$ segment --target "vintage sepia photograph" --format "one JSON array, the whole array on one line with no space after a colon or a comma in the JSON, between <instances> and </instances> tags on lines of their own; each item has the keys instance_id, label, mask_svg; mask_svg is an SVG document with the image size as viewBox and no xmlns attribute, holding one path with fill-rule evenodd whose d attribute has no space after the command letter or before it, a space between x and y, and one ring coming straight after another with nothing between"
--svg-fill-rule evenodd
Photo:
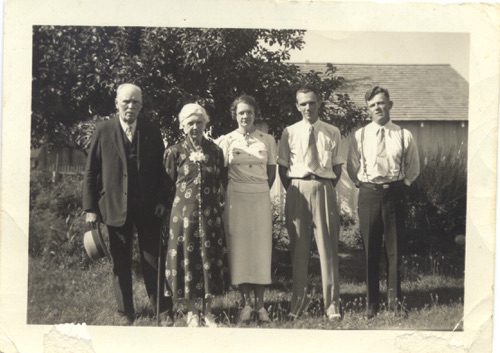
<instances>
[{"instance_id":1,"label":"vintage sepia photograph","mask_svg":"<svg viewBox=\"0 0 500 353\"><path fill-rule=\"evenodd\" d=\"M93 325L258 327L262 328L462 330L466 226L469 34L462 33L323 32L306 30L140 27L34 26L31 140L28 324L83 322ZM128 122L135 123L140 134L143 123L154 123L158 130L143 141L162 136L158 147L142 146L141 134L130 139L134 147L121 137ZM309 152L298 141L308 139L312 119L326 123L318 126L316 166L307 161ZM315 193L302 195L304 185L327 187L324 202ZM383 153L379 149L374 126L388 128ZM191 161L198 140L209 161ZM184 123L201 115L203 124L193 131ZM300 99L311 96L317 107L302 108ZM305 137L290 136L303 120ZM217 154L210 155L217 145L224 154L218 166ZM171 216L155 215L159 203ZM362 212L366 202L370 199L368 219ZM126 236L121 249L114 241ZM94 225L88 221L88 213L95 214ZM362 56L354 47L363 46ZM199 270L202 265L216 270ZM388 155L381 159L374 152Z\"/></svg>"},{"instance_id":2,"label":"vintage sepia photograph","mask_svg":"<svg viewBox=\"0 0 500 353\"><path fill-rule=\"evenodd\" d=\"M148 0L141 6L128 1L114 1L94 7L94 0L72 2L61 7L51 0L36 4L6 3L2 135L0 278L0 352L24 352L189 351L332 351L341 346L348 352L489 352L492 345L498 112L498 10L483 4L411 4L345 3L336 1L282 2L211 1L161 4Z\"/></svg>"}]
</instances>

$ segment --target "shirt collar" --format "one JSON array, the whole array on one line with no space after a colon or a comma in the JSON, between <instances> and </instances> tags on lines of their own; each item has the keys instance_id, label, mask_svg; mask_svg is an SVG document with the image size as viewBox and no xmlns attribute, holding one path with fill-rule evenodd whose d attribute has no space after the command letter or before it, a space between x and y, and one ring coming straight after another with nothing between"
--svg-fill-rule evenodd
<instances>
[{"instance_id":1,"label":"shirt collar","mask_svg":"<svg viewBox=\"0 0 500 353\"><path fill-rule=\"evenodd\" d=\"M320 119L319 118L312 124L311 124L308 122L304 120L301 120L301 123L305 126L306 126L309 131L309 127L312 126L316 129L317 129L317 128L320 123Z\"/></svg>"},{"instance_id":2,"label":"shirt collar","mask_svg":"<svg viewBox=\"0 0 500 353\"><path fill-rule=\"evenodd\" d=\"M124 132L126 132L127 128L130 126L132 130L132 134L134 134L136 129L137 123L137 119L131 124L130 125L124 122L118 117L120 124Z\"/></svg>"},{"instance_id":3,"label":"shirt collar","mask_svg":"<svg viewBox=\"0 0 500 353\"><path fill-rule=\"evenodd\" d=\"M385 125L380 125L374 122L370 122L366 127L368 129L375 132L379 131L379 129L383 127L385 130L390 131L394 130L394 125L390 119Z\"/></svg>"}]
</instances>

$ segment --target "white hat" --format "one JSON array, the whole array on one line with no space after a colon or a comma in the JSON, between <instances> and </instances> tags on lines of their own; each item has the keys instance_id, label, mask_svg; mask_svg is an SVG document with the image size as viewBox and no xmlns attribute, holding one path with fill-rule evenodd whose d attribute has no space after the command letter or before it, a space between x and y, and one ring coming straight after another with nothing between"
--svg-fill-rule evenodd
<instances>
[{"instance_id":1,"label":"white hat","mask_svg":"<svg viewBox=\"0 0 500 353\"><path fill-rule=\"evenodd\" d=\"M98 224L96 229L88 230L84 235L83 241L85 249L89 257L93 260L97 260L106 256L107 260L111 260L111 257L109 253L107 248L100 229L100 225Z\"/></svg>"}]
</instances>

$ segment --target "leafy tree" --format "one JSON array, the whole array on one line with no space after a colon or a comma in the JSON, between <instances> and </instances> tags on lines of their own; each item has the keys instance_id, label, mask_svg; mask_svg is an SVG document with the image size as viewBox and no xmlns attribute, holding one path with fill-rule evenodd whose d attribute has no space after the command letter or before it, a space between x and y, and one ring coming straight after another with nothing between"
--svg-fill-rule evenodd
<instances>
[{"instance_id":1,"label":"leafy tree","mask_svg":"<svg viewBox=\"0 0 500 353\"><path fill-rule=\"evenodd\" d=\"M179 139L177 114L184 103L196 101L205 106L211 118L212 136L217 137L235 128L230 116L229 107L234 98L243 93L253 95L259 103L264 117L268 122L272 133L279 138L284 127L300 119L295 108L295 89L303 82L315 83L322 93L322 99L328 103L322 106L320 113L322 119L338 126L345 135L364 119L364 111L353 104L347 95L334 94L344 80L335 75L335 67L328 63L324 73L315 72L301 73L298 67L288 63L291 50L299 50L304 46L303 30L169 28L47 26L36 26L33 35L32 145L36 147L45 141L51 144L75 145L85 150L97 121L108 118L109 114L115 111L114 100L117 85L127 82L137 83L143 90L143 114L159 124L167 141L171 143Z\"/></svg>"}]
</instances>

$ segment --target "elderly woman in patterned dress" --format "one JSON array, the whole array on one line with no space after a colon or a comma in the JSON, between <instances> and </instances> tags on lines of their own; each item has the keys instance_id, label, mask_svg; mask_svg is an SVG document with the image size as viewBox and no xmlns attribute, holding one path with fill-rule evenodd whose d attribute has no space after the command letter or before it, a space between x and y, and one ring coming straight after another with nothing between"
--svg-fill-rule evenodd
<instances>
[{"instance_id":1,"label":"elderly woman in patterned dress","mask_svg":"<svg viewBox=\"0 0 500 353\"><path fill-rule=\"evenodd\" d=\"M208 327L216 327L217 325L211 311L211 300L214 295L221 295L229 286L229 272L221 209L218 201L218 197L224 160L221 149L209 140L205 139L203 133L209 118L204 108L197 104L191 103L185 105L179 114L180 125L185 134L185 140L166 149L164 162L167 173L175 185L175 196L171 210L166 262L166 279L168 285L166 295L175 298L185 298L187 302L187 327L198 327L202 324ZM202 314L201 319L196 306L196 299L202 299Z\"/></svg>"},{"instance_id":2,"label":"elderly woman in patterned dress","mask_svg":"<svg viewBox=\"0 0 500 353\"><path fill-rule=\"evenodd\" d=\"M231 106L231 115L238 124L238 128L221 139L219 145L224 152L225 166L228 170L228 183L225 208L225 217L226 235L229 251L229 260L231 271L231 283L238 286L242 296L243 309L240 314L240 321L249 321L255 312L260 322L270 322L268 314L264 306L264 296L265 286L271 283L272 227L272 216L270 195L269 191L275 179L276 173L276 145L274 137L256 129L254 123L256 118L260 118L260 110L254 98L245 94L235 99ZM251 301L251 292L254 293L255 301Z\"/></svg>"}]
</instances>

